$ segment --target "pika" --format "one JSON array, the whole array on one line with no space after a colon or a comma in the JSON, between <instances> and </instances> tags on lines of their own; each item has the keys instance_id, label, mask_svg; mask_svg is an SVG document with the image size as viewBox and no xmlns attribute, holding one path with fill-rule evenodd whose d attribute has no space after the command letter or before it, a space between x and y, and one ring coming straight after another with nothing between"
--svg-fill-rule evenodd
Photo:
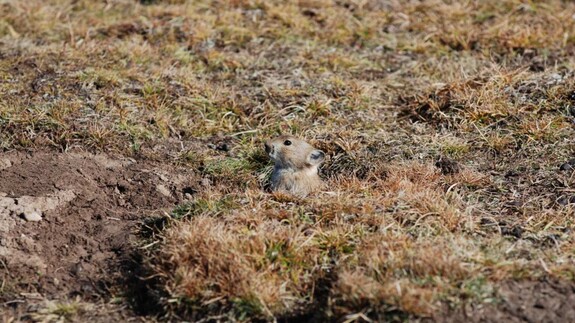
<instances>
[{"instance_id":1,"label":"pika","mask_svg":"<svg viewBox=\"0 0 575 323\"><path fill-rule=\"evenodd\" d=\"M318 174L318 168L325 158L324 152L316 149L306 142L292 136L283 135L265 142L265 150L268 155L275 163L271 179L271 191L286 192L300 197L304 197L313 192L322 188L323 184Z\"/></svg>"}]
</instances>

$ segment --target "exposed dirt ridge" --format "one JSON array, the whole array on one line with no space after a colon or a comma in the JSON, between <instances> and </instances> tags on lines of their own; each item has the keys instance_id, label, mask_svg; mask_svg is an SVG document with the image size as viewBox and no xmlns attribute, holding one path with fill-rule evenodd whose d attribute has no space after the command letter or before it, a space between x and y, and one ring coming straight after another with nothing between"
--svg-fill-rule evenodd
<instances>
[{"instance_id":1,"label":"exposed dirt ridge","mask_svg":"<svg viewBox=\"0 0 575 323\"><path fill-rule=\"evenodd\" d=\"M157 163L82 153L67 154L10 152L1 156L0 199L0 260L4 270L0 270L4 284L0 302L9 302L14 310L21 312L26 309L16 306L32 299L71 299L77 294L84 299L95 300L114 294L119 280L130 273L124 273L121 263L126 261L133 248L132 235L141 224L145 217L152 216L183 201L196 183L194 174L186 169L176 170ZM42 217L34 221L26 220L26 214L35 214Z\"/></svg>"}]
</instances>

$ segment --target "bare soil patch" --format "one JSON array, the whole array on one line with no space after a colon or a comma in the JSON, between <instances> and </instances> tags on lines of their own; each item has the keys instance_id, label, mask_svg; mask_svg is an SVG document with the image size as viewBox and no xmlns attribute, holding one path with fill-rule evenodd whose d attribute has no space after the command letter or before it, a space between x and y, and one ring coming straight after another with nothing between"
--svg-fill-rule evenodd
<instances>
[{"instance_id":1,"label":"bare soil patch","mask_svg":"<svg viewBox=\"0 0 575 323\"><path fill-rule=\"evenodd\" d=\"M567 282L551 281L541 280L543 281L509 281L502 284L499 290L502 300L500 304L494 305L479 304L462 307L442 318L437 318L437 321L450 322L561 322L575 322L575 284Z\"/></svg>"},{"instance_id":2,"label":"bare soil patch","mask_svg":"<svg viewBox=\"0 0 575 323\"><path fill-rule=\"evenodd\" d=\"M12 200L22 208L39 206L42 219L38 222L26 221L16 208L0 208L0 254L3 289L0 299L7 309L22 313L30 302L46 299L70 299L79 295L82 299L90 301L108 300L112 296L124 296L118 288L118 283L133 279L128 262L133 249L133 237L145 217L156 215L164 209L169 210L190 196L197 181L193 173L186 169L175 169L157 162L138 161L127 158L113 158L102 154L74 153L67 154L44 152L11 152L1 155L4 165L10 165L1 170L0 187L4 201ZM43 208L39 202L49 203L50 208Z\"/></svg>"}]
</instances>

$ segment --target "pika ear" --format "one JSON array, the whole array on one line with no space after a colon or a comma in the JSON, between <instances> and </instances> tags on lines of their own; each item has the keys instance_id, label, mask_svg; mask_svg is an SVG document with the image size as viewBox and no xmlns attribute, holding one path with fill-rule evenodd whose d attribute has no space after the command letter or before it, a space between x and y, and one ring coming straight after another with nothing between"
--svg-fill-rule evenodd
<instances>
[{"instance_id":1,"label":"pika ear","mask_svg":"<svg viewBox=\"0 0 575 323\"><path fill-rule=\"evenodd\" d=\"M313 150L308 156L307 158L310 165L318 165L323 162L325 158L325 154L323 151L319 150Z\"/></svg>"}]
</instances>

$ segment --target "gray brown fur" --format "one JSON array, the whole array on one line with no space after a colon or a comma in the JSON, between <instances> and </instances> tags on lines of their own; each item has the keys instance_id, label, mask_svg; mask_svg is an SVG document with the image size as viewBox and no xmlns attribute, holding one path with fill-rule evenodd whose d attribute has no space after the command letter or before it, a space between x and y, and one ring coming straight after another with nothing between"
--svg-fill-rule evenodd
<instances>
[{"instance_id":1,"label":"gray brown fur","mask_svg":"<svg viewBox=\"0 0 575 323\"><path fill-rule=\"evenodd\" d=\"M269 140L265 143L265 149L269 156L275 163L271 179L271 190L292 194L297 196L304 197L313 192L320 190L323 185L318 173L318 168L325 158L325 154L320 150L318 150L306 142L292 136L283 135L276 138ZM291 144L287 145L288 141Z\"/></svg>"}]
</instances>

